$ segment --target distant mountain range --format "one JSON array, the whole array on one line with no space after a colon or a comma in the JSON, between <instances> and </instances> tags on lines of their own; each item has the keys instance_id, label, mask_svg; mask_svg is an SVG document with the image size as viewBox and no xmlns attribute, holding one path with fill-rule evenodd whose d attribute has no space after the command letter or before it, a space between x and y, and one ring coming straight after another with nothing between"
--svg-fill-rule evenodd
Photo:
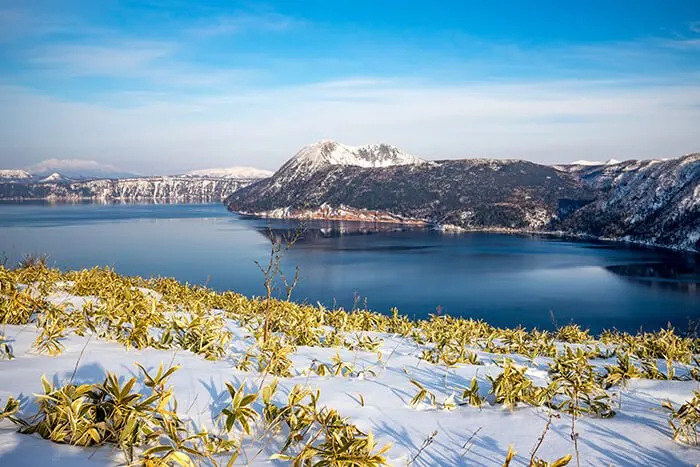
<instances>
[{"instance_id":1,"label":"distant mountain range","mask_svg":"<svg viewBox=\"0 0 700 467\"><path fill-rule=\"evenodd\" d=\"M146 176L136 173L123 170L111 165L89 160L75 159L49 159L33 165L24 169L0 169L0 181L17 181L28 180L37 181L51 176L57 181L67 181L105 179L142 178ZM272 176L272 171L250 167L235 166L237 167L217 168L190 171L180 174L176 174L173 176L200 178L258 179Z\"/></svg>"},{"instance_id":2,"label":"distant mountain range","mask_svg":"<svg viewBox=\"0 0 700 467\"><path fill-rule=\"evenodd\" d=\"M204 178L240 179L260 179L269 177L273 175L273 171L248 167L230 167L228 168L221 168L198 170L190 171L182 174L183 177Z\"/></svg>"},{"instance_id":3,"label":"distant mountain range","mask_svg":"<svg viewBox=\"0 0 700 467\"><path fill-rule=\"evenodd\" d=\"M247 167L200 170L172 176L137 176L120 170L115 167L91 161L54 159L35 165L26 170L0 170L0 199L22 200L33 199L70 200L87 199L107 201L118 200L126 201L141 200L189 202L196 201L220 201L240 188L261 178L271 175L269 171ZM48 172L55 169L61 171Z\"/></svg>"},{"instance_id":4,"label":"distant mountain range","mask_svg":"<svg viewBox=\"0 0 700 467\"><path fill-rule=\"evenodd\" d=\"M428 161L407 154L390 145L373 145L354 148L330 141L322 141L303 148L273 175L242 188L224 200L231 211L254 216L288 218L310 218L421 223L445 230L483 230L521 232L547 232L628 241L687 250L700 250L700 155L694 154L666 161L586 162L551 167L526 161L479 159Z\"/></svg>"},{"instance_id":5,"label":"distant mountain range","mask_svg":"<svg viewBox=\"0 0 700 467\"><path fill-rule=\"evenodd\" d=\"M25 170L35 177L46 177L57 173L64 177L75 179L118 178L134 177L139 175L138 174L122 170L112 165L100 163L96 161L77 159L49 159L33 165Z\"/></svg>"}]
</instances>

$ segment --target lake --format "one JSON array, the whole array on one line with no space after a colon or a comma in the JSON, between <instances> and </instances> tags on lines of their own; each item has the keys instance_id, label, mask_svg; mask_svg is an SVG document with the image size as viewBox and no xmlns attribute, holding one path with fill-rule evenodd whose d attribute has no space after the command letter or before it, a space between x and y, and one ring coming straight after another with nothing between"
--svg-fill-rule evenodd
<instances>
[{"instance_id":1,"label":"lake","mask_svg":"<svg viewBox=\"0 0 700 467\"><path fill-rule=\"evenodd\" d=\"M295 265L300 267L300 279L292 298L297 301L344 307L363 306L387 314L393 306L411 317L421 318L435 312L484 319L495 325L552 328L552 314L560 325L572 321L591 328L594 332L613 327L624 330L657 329L669 323L684 329L690 320L700 320L700 258L696 255L598 242L573 241L550 237L505 235L488 233L446 234L426 229L330 222L314 222L304 225L305 232L282 262L288 276L293 276ZM0 252L11 266L27 254L48 254L50 264L65 269L110 265L123 274L147 276L171 276L190 283L205 284L218 290L231 289L247 295L263 295L263 278L254 261L265 262L269 257L271 235L293 234L298 228L297 222L245 219L230 213L221 204L55 204L34 202L0 204Z\"/></svg>"}]
</instances>

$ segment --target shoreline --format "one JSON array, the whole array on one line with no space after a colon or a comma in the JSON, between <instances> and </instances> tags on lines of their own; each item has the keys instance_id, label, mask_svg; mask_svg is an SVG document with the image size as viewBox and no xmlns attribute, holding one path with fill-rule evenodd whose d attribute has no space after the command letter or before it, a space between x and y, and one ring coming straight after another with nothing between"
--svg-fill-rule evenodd
<instances>
[{"instance_id":1,"label":"shoreline","mask_svg":"<svg viewBox=\"0 0 700 467\"><path fill-rule=\"evenodd\" d=\"M370 224L382 224L400 226L428 228L446 234L481 233L497 233L511 235L536 235L577 240L592 240L630 246L661 249L687 254L700 254L700 250L683 248L675 246L621 238L601 237L589 234L561 231L518 229L499 227L464 227L452 224L436 224L424 219L408 218L382 211L357 210L352 208L338 208L346 214L326 214L319 212L310 212L303 214L299 214L292 211L280 209L266 212L252 212L238 211L231 209L221 200L206 198L152 198L148 197L128 198L72 197L54 197L32 198L0 198L0 204L29 203L43 202L47 204L74 204L78 203L119 204L223 204L227 211L242 217L263 219L296 220L307 220L341 222L352 222ZM357 215L358 211L367 215Z\"/></svg>"},{"instance_id":2,"label":"shoreline","mask_svg":"<svg viewBox=\"0 0 700 467\"><path fill-rule=\"evenodd\" d=\"M228 211L243 217L262 219L334 221L396 225L401 225L409 227L422 227L440 232L444 234L485 233L494 233L510 235L534 235L584 241L597 241L621 245L659 249L694 255L700 254L699 250L681 248L676 246L658 244L621 238L600 237L591 234L560 231L521 229L498 227L490 227L468 228L450 224L438 225L423 219L404 218L388 213L381 219L371 219L359 217L317 215L310 213L299 215L290 214L280 215L270 215L270 212L254 213L232 210L227 207Z\"/></svg>"}]
</instances>

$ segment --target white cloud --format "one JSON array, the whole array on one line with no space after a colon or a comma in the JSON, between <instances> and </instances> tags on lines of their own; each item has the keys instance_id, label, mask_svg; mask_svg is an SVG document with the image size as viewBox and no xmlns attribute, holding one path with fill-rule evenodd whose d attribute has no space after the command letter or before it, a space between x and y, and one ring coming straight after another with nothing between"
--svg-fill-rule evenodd
<instances>
[{"instance_id":1,"label":"white cloud","mask_svg":"<svg viewBox=\"0 0 700 467\"><path fill-rule=\"evenodd\" d=\"M55 157L71 157L94 159L141 172L174 172L210 166L248 165L274 169L304 144L327 137L353 144L388 141L412 153L432 159L474 156L527 159L550 163L579 159L638 158L680 155L700 149L700 138L696 127L700 117L700 88L690 85L642 85L638 83L570 81L523 84L496 84L436 86L367 80L364 86L356 81L256 90L194 98L186 95L160 95L149 101L140 95L138 106L115 108L61 101L17 88L0 88L0 166L26 166L37 160Z\"/></svg>"},{"instance_id":2,"label":"white cloud","mask_svg":"<svg viewBox=\"0 0 700 467\"><path fill-rule=\"evenodd\" d=\"M283 31L294 27L298 27L306 23L301 20L276 13L264 13L260 14L248 13L240 13L235 15L225 15L214 17L200 19L195 26L187 29L188 33L198 36L216 36L236 34L248 31L267 32Z\"/></svg>"},{"instance_id":3,"label":"white cloud","mask_svg":"<svg viewBox=\"0 0 700 467\"><path fill-rule=\"evenodd\" d=\"M692 39L684 38L682 39L676 39L660 40L659 44L665 47L674 49L683 50L696 50L700 51L700 39Z\"/></svg>"},{"instance_id":4,"label":"white cloud","mask_svg":"<svg viewBox=\"0 0 700 467\"><path fill-rule=\"evenodd\" d=\"M89 24L77 17L56 13L47 13L40 10L30 11L23 5L12 8L8 6L0 9L0 43L14 41L34 37L39 37L60 34L87 36L101 36L109 33L109 31L93 24Z\"/></svg>"},{"instance_id":5,"label":"white cloud","mask_svg":"<svg viewBox=\"0 0 700 467\"><path fill-rule=\"evenodd\" d=\"M700 149L696 127L700 116L700 76L690 60L699 49L696 38L655 39L596 45L559 44L542 47L487 43L467 37L455 39L455 50L420 50L398 43L360 44L333 56L245 56L241 63L254 63L257 68L233 67L212 58L198 62L197 51L225 35L282 31L305 25L302 21L273 13L251 13L205 17L147 36L154 40L141 40L112 31L94 31L74 19L28 15L20 10L0 10L0 41L75 29L82 35L79 42L38 45L15 51L30 64L23 76L31 75L34 89L59 89L81 96L81 102L64 100L19 86L0 87L0 166L25 166L45 158L89 158L142 172L173 172L210 166L251 165L274 169L302 145L326 137L350 143L389 142L428 159L473 156L526 158L542 162L677 155ZM493 80L503 76L626 76L617 80L546 80L518 84ZM253 83L307 78L311 76L333 77L314 84L254 88ZM79 78L92 77L92 90L106 83L118 91L97 96L88 90L81 94ZM231 40L230 64L242 53ZM386 77L387 69L398 76Z\"/></svg>"},{"instance_id":6,"label":"white cloud","mask_svg":"<svg viewBox=\"0 0 700 467\"><path fill-rule=\"evenodd\" d=\"M145 67L160 58L166 57L172 53L173 49L171 45L164 43L140 42L129 41L112 46L104 45L86 45L78 44L50 45L36 49L30 55L30 62L45 67L51 67L53 71L73 76L107 76L137 73Z\"/></svg>"}]
</instances>

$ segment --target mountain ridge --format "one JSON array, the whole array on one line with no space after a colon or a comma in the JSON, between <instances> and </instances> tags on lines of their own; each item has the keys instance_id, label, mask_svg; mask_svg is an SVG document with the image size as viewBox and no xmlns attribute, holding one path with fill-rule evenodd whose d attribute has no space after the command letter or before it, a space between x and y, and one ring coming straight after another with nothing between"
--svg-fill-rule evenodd
<instances>
[{"instance_id":1,"label":"mountain ridge","mask_svg":"<svg viewBox=\"0 0 700 467\"><path fill-rule=\"evenodd\" d=\"M258 181L240 189L224 200L228 209L242 214L263 217L338 219L386 222L420 222L437 228L455 230L490 230L536 232L555 232L562 235L597 237L695 251L700 251L700 156L693 154L673 159L548 166L520 160L474 159L431 161L415 158L421 162L364 166L347 163L333 164L334 157L325 157L322 164L298 164L299 153L304 153L306 146L269 178Z\"/></svg>"},{"instance_id":2,"label":"mountain ridge","mask_svg":"<svg viewBox=\"0 0 700 467\"><path fill-rule=\"evenodd\" d=\"M192 170L180 175L184 177L203 178L226 178L249 179L255 179L266 178L272 176L274 172L268 170L251 167L237 166L229 167Z\"/></svg>"}]
</instances>

